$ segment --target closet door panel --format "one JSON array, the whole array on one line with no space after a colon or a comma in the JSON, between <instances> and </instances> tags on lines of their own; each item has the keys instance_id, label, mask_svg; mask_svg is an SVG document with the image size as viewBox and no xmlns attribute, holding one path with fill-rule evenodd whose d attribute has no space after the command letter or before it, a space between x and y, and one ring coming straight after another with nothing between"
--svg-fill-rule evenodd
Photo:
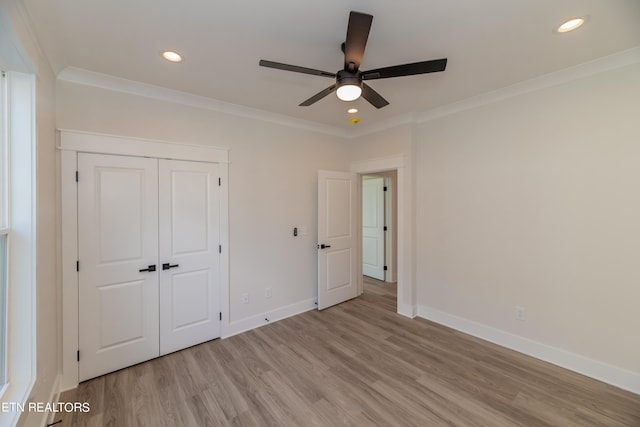
<instances>
[{"instance_id":1,"label":"closet door panel","mask_svg":"<svg viewBox=\"0 0 640 427\"><path fill-rule=\"evenodd\" d=\"M166 354L193 345L216 338L220 336L219 263L219 188L218 184L219 168L217 164L168 160L159 160L159 208L160 262L162 266L160 274L160 354Z\"/></svg>"},{"instance_id":2,"label":"closet door panel","mask_svg":"<svg viewBox=\"0 0 640 427\"><path fill-rule=\"evenodd\" d=\"M156 159L90 154L78 154L79 180L78 184L79 286L79 348L80 352L79 377L81 381L159 356L158 317L158 272L148 266L157 265L158 251L158 172Z\"/></svg>"}]
</instances>

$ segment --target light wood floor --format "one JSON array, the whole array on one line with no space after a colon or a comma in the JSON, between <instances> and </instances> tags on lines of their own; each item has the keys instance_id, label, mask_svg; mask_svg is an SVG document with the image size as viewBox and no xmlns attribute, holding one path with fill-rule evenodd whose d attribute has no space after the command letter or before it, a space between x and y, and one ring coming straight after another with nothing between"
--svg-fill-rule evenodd
<instances>
[{"instance_id":1,"label":"light wood floor","mask_svg":"<svg viewBox=\"0 0 640 427\"><path fill-rule=\"evenodd\" d=\"M419 426L640 426L640 396L619 389L421 319L412 320L395 314L395 286L367 279L364 296L320 312L312 311L224 340L216 340L86 382L61 397L61 402L85 401L91 404L91 413L67 415L59 426L214 426L235 425L268 426L412 425Z\"/></svg>"}]
</instances>

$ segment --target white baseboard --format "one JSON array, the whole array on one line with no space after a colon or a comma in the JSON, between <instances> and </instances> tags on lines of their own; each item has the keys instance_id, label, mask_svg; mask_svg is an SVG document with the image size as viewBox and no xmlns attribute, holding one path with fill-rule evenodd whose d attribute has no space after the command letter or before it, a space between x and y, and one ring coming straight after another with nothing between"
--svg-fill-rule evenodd
<instances>
[{"instance_id":1,"label":"white baseboard","mask_svg":"<svg viewBox=\"0 0 640 427\"><path fill-rule=\"evenodd\" d=\"M604 382L640 395L640 373L630 371L605 363L519 336L476 322L443 312L427 306L418 306L417 316L446 326L496 344L522 353Z\"/></svg>"},{"instance_id":2,"label":"white baseboard","mask_svg":"<svg viewBox=\"0 0 640 427\"><path fill-rule=\"evenodd\" d=\"M57 403L59 400L61 392L60 387L62 376L61 374L58 374L55 380L51 391L49 397L48 402L53 403ZM43 425L45 426L55 421L54 419L57 414L54 412L47 413L42 413L43 418L38 425Z\"/></svg>"},{"instance_id":3,"label":"white baseboard","mask_svg":"<svg viewBox=\"0 0 640 427\"><path fill-rule=\"evenodd\" d=\"M415 305L398 303L397 309L397 313L410 318L415 318L417 313L417 310Z\"/></svg>"},{"instance_id":4,"label":"white baseboard","mask_svg":"<svg viewBox=\"0 0 640 427\"><path fill-rule=\"evenodd\" d=\"M309 299L296 303L282 307L247 318L232 322L223 327L222 338L227 338L274 322L280 320L317 308L315 299Z\"/></svg>"}]
</instances>

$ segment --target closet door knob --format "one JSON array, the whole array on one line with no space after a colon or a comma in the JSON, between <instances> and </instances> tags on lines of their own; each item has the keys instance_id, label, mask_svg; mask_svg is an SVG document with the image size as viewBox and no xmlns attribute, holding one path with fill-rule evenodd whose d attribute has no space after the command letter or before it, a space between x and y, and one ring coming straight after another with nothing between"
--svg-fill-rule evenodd
<instances>
[{"instance_id":1,"label":"closet door knob","mask_svg":"<svg viewBox=\"0 0 640 427\"><path fill-rule=\"evenodd\" d=\"M179 267L179 264L170 265L170 263L163 263L162 265L162 269L164 270L168 270L172 268L176 268Z\"/></svg>"},{"instance_id":2,"label":"closet door knob","mask_svg":"<svg viewBox=\"0 0 640 427\"><path fill-rule=\"evenodd\" d=\"M156 265L149 265L148 268L144 269L140 269L139 272L155 272L156 270Z\"/></svg>"}]
</instances>

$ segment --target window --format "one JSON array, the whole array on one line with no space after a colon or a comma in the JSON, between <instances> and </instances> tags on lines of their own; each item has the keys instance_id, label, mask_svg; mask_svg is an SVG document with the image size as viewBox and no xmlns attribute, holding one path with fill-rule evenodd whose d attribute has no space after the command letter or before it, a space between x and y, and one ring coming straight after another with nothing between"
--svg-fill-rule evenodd
<instances>
[{"instance_id":1,"label":"window","mask_svg":"<svg viewBox=\"0 0 640 427\"><path fill-rule=\"evenodd\" d=\"M0 77L0 290L0 401L14 405L24 405L34 384L36 371L35 272L36 259L35 226L35 75L13 71L8 71ZM0 409L0 426L15 426L22 412L14 409L6 411Z\"/></svg>"}]
</instances>

